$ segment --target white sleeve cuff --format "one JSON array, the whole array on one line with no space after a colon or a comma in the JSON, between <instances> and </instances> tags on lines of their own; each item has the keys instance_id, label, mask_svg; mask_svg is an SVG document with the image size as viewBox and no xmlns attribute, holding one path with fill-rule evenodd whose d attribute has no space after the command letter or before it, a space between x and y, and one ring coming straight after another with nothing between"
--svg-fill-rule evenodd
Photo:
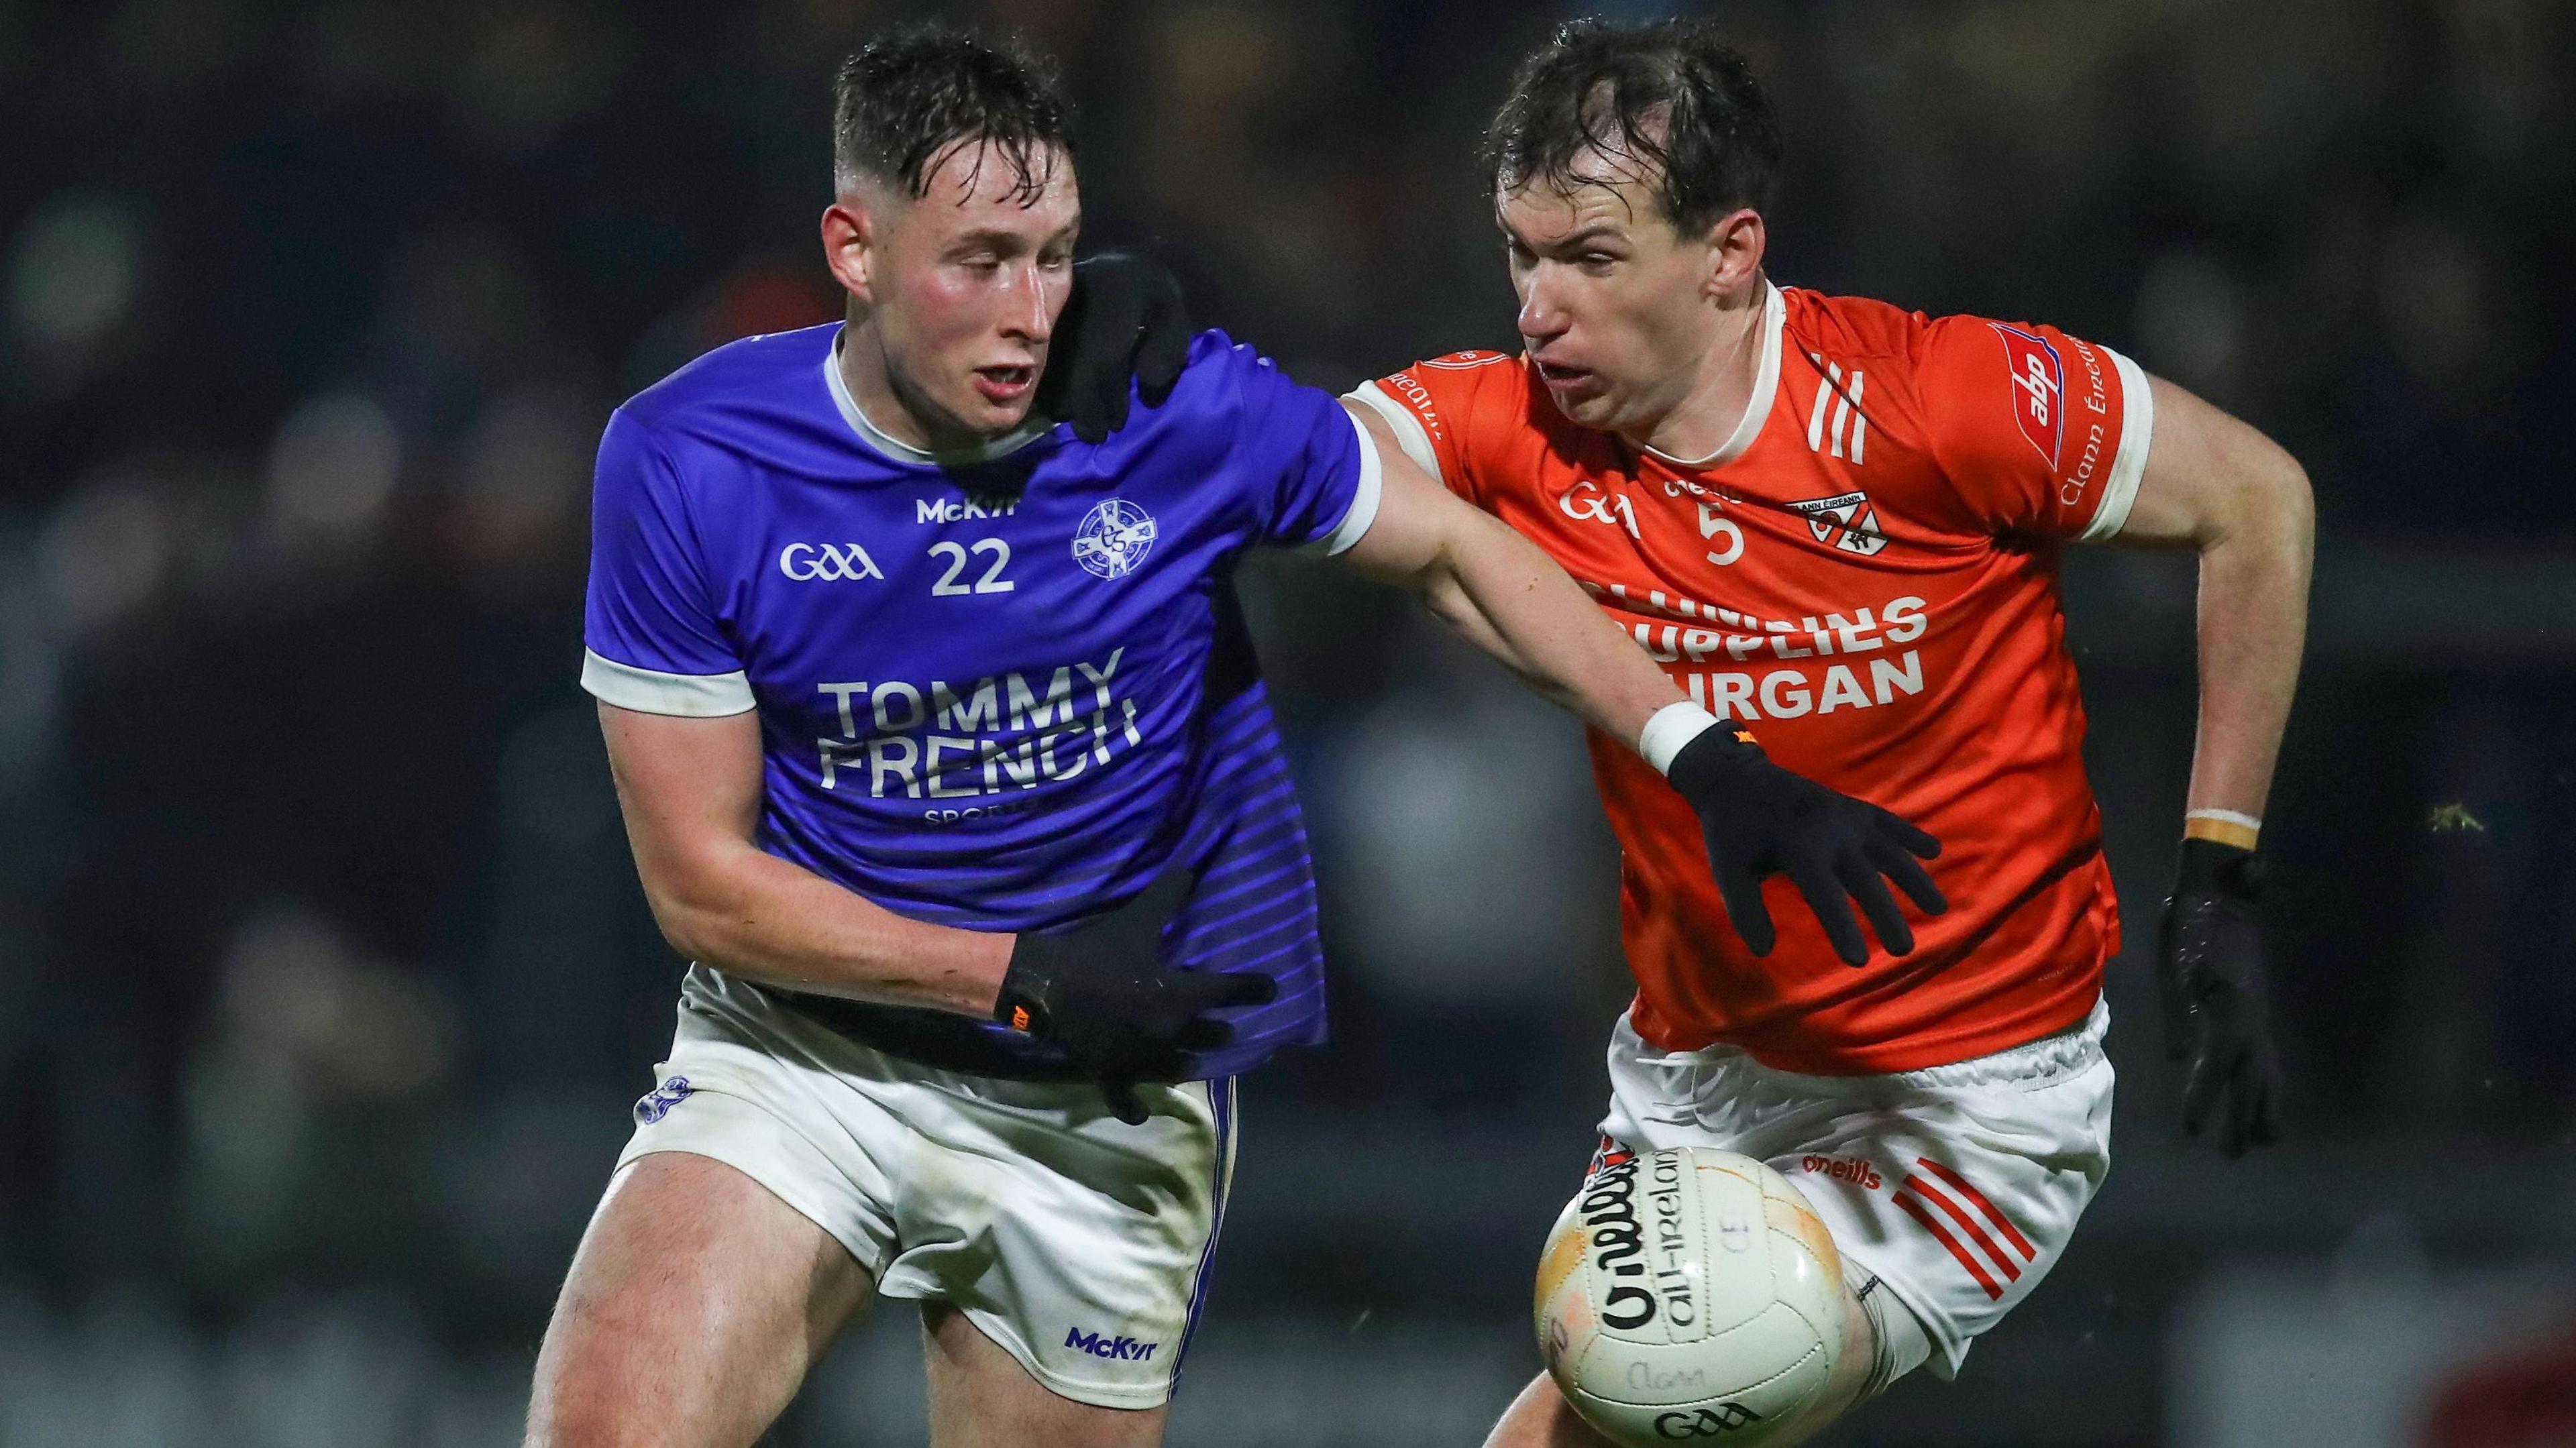
<instances>
[{"instance_id":1,"label":"white sleeve cuff","mask_svg":"<svg viewBox=\"0 0 2576 1448\"><path fill-rule=\"evenodd\" d=\"M1337 556L1361 540L1374 522L1380 506L1383 483L1381 462L1374 439L1363 422L1344 409L1343 414L1355 431L1359 452L1359 475L1344 516L1329 534L1304 544L1299 551L1318 556Z\"/></svg>"},{"instance_id":2,"label":"white sleeve cuff","mask_svg":"<svg viewBox=\"0 0 2576 1448\"><path fill-rule=\"evenodd\" d=\"M1436 451L1419 417L1384 391L1376 381L1370 381L1345 394L1346 399L1368 407L1387 422L1402 452L1431 476L1449 487L1450 481L1443 476Z\"/></svg>"},{"instance_id":3,"label":"white sleeve cuff","mask_svg":"<svg viewBox=\"0 0 2576 1448\"><path fill-rule=\"evenodd\" d=\"M1668 773L1674 759L1685 746L1706 730L1719 724L1719 718L1703 707L1686 700L1678 700L1659 709L1643 726L1638 743L1638 753L1659 773Z\"/></svg>"},{"instance_id":4,"label":"white sleeve cuff","mask_svg":"<svg viewBox=\"0 0 2576 1448\"><path fill-rule=\"evenodd\" d=\"M584 689L605 703L638 712L685 717L723 717L748 712L757 706L744 671L713 675L690 675L666 673L617 662L586 649L581 679Z\"/></svg>"},{"instance_id":5,"label":"white sleeve cuff","mask_svg":"<svg viewBox=\"0 0 2576 1448\"><path fill-rule=\"evenodd\" d=\"M2114 537L2122 530L2132 507L2147 462L2154 418L2153 402L2147 374L2134 361L2107 347L2101 348L2112 360L2123 391L2123 429L2097 512L2077 541L2098 542Z\"/></svg>"}]
</instances>

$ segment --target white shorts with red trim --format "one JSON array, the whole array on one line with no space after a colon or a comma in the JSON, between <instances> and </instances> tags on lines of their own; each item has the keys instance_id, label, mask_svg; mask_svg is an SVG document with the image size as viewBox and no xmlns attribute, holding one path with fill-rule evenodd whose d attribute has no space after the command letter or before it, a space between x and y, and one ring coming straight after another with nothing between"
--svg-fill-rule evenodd
<instances>
[{"instance_id":1,"label":"white shorts with red trim","mask_svg":"<svg viewBox=\"0 0 2576 1448\"><path fill-rule=\"evenodd\" d=\"M1890 1294L1920 1322L1936 1376L1954 1377L1972 1341L2028 1295L2058 1259L2080 1216L2107 1174L2114 1072L2102 1048L2108 1006L2098 1003L2084 1023L2026 1045L1952 1065L1878 1076L1819 1077L1772 1070L1733 1046L1670 1054L1644 1043L1623 1015L1608 1048L1611 1102L1601 1128L1604 1153L1704 1145L1761 1159L1799 1186L1832 1232L1856 1289Z\"/></svg>"},{"instance_id":2,"label":"white shorts with red trim","mask_svg":"<svg viewBox=\"0 0 2576 1448\"><path fill-rule=\"evenodd\" d=\"M723 1162L751 1177L835 1238L873 1275L880 1296L949 1302L1054 1393L1079 1402L1126 1410L1156 1407L1168 1400L1201 1309L1234 1166L1236 1089L1231 1079L1138 1087L1152 1117L1141 1127L1117 1121L1095 1086L1000 1081L927 1067L865 1047L719 972L697 965L683 984L675 1042L652 1091L635 1104L636 1129L619 1166L658 1152L687 1152Z\"/></svg>"}]
</instances>

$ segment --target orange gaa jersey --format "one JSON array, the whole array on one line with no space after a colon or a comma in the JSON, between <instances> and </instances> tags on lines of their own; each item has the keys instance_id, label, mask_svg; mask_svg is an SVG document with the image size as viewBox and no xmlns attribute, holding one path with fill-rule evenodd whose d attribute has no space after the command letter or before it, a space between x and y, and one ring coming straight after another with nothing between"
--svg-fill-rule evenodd
<instances>
[{"instance_id":1,"label":"orange gaa jersey","mask_svg":"<svg viewBox=\"0 0 2576 1448\"><path fill-rule=\"evenodd\" d=\"M1931 869L1952 907L1938 919L1908 909L1919 942L1912 955L1847 968L1784 878L1766 884L1779 943L1757 960L1726 923L1693 811L1625 741L1590 737L1596 781L1623 851L1623 937L1639 991L1631 1016L1641 1037L1670 1051L1731 1042L1774 1068L1818 1074L1885 1073L1959 1061L2029 1041L2084 1018L2119 939L2115 900L2080 750L2085 724L2056 585L2062 540L2107 538L2122 526L2144 469L2152 418L2145 374L2125 357L2044 326L1912 313L1874 301L1770 288L1753 401L1733 437L1710 458L1680 462L1564 420L1526 358L1471 351L1417 364L1353 394L1387 419L1406 451L1458 493L1541 544L1706 708L1749 725L1775 761L1915 821L1945 844Z\"/></svg>"}]
</instances>

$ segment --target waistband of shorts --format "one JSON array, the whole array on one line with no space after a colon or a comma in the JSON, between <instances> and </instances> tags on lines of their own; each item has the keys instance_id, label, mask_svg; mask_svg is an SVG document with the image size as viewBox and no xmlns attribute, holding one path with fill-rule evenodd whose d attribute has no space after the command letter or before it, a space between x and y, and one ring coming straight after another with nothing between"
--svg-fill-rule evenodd
<instances>
[{"instance_id":1,"label":"waistband of shorts","mask_svg":"<svg viewBox=\"0 0 2576 1448\"><path fill-rule=\"evenodd\" d=\"M1638 1059L1651 1064L1691 1064L1748 1069L1770 1079L1793 1082L1810 1094L1866 1096L1896 1087L2037 1089L2086 1070L2103 1059L2109 1016L2107 1000L2098 998L2086 1017L2075 1024L2018 1046L1963 1061L1901 1072L1844 1076L1819 1076L1783 1071L1762 1065L1741 1048L1721 1044L1698 1051L1659 1053L1640 1039ZM1618 1027L1634 1036L1633 1027L1623 1013Z\"/></svg>"},{"instance_id":2,"label":"waistband of shorts","mask_svg":"<svg viewBox=\"0 0 2576 1448\"><path fill-rule=\"evenodd\" d=\"M735 983L864 1047L927 1068L1001 1080L1043 1084L1074 1084L1090 1079L1061 1054L1033 1054L1006 1044L999 1028L961 1015L932 1009L891 1006L763 986L734 977Z\"/></svg>"}]
</instances>

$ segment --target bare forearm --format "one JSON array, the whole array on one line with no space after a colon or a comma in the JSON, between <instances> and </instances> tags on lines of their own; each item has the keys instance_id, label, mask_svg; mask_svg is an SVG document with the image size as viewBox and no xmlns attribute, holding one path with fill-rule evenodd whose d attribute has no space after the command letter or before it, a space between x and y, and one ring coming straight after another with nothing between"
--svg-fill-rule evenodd
<instances>
[{"instance_id":1,"label":"bare forearm","mask_svg":"<svg viewBox=\"0 0 2576 1448\"><path fill-rule=\"evenodd\" d=\"M712 719L675 718L630 711L602 702L599 713L621 812L647 898L666 937L684 955L766 984L866 1000L989 1014L997 995L1015 937L930 925L900 916L754 845L764 788L758 722L749 714Z\"/></svg>"},{"instance_id":2,"label":"bare forearm","mask_svg":"<svg viewBox=\"0 0 2576 1448\"><path fill-rule=\"evenodd\" d=\"M1649 716L1684 697L1664 672L1539 549L1501 522L1477 515L1478 526L1465 531L1424 576L1422 591L1427 606L1543 695L1613 737L1633 744Z\"/></svg>"},{"instance_id":3,"label":"bare forearm","mask_svg":"<svg viewBox=\"0 0 2576 1448\"><path fill-rule=\"evenodd\" d=\"M767 985L882 1003L943 1009L981 1017L992 1013L1015 937L934 925L898 915L796 865L746 845L721 862L702 866L689 893L649 891L657 918L674 947L702 962Z\"/></svg>"},{"instance_id":4,"label":"bare forearm","mask_svg":"<svg viewBox=\"0 0 2576 1448\"><path fill-rule=\"evenodd\" d=\"M2200 697L2197 739L2187 808L2261 818L2302 661L2313 544L2312 506L2305 480L2292 469L2251 492L2244 514L2201 550L2198 619Z\"/></svg>"}]
</instances>

